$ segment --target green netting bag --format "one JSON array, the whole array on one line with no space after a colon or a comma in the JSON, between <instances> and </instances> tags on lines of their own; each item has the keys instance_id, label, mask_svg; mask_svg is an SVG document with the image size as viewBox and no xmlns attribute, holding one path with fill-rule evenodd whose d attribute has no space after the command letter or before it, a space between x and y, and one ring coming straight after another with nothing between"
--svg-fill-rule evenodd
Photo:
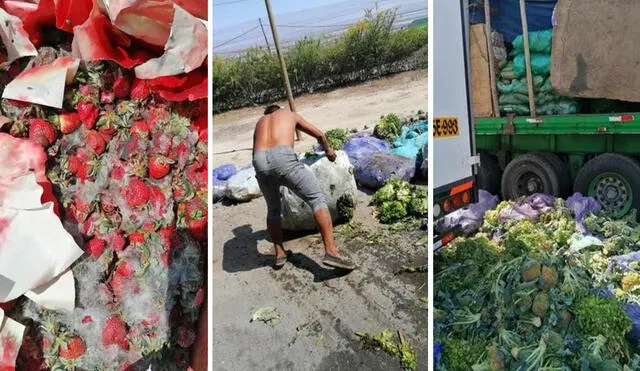
<instances>
[{"instance_id":1,"label":"green netting bag","mask_svg":"<svg viewBox=\"0 0 640 371\"><path fill-rule=\"evenodd\" d=\"M500 75L500 79L509 81L513 80L517 78L514 72L513 65L513 61L509 61L501 70Z\"/></svg>"},{"instance_id":2,"label":"green netting bag","mask_svg":"<svg viewBox=\"0 0 640 371\"><path fill-rule=\"evenodd\" d=\"M528 105L516 104L510 104L508 105L500 105L500 109L502 113L506 114L513 113L517 115L527 115L530 113Z\"/></svg>"},{"instance_id":3,"label":"green netting bag","mask_svg":"<svg viewBox=\"0 0 640 371\"><path fill-rule=\"evenodd\" d=\"M502 94L506 94L517 93L528 95L528 89L526 77L518 80L513 80L509 83L497 82L497 87L498 91ZM535 75L533 78L533 82L534 92L539 90L543 85L545 81L545 76Z\"/></svg>"},{"instance_id":4,"label":"green netting bag","mask_svg":"<svg viewBox=\"0 0 640 371\"><path fill-rule=\"evenodd\" d=\"M550 92L554 92L555 90L553 88L551 81L551 77L549 76L550 77L546 78L543 84L539 89L539 92L549 93Z\"/></svg>"},{"instance_id":5,"label":"green netting bag","mask_svg":"<svg viewBox=\"0 0 640 371\"><path fill-rule=\"evenodd\" d=\"M502 105L511 105L528 104L528 94L512 93L510 94L504 94L499 96L499 104Z\"/></svg>"},{"instance_id":6,"label":"green netting bag","mask_svg":"<svg viewBox=\"0 0 640 371\"><path fill-rule=\"evenodd\" d=\"M538 92L540 93L536 94L535 99L536 105L545 105L551 103L557 102L562 100L562 99L557 93L553 92Z\"/></svg>"},{"instance_id":7,"label":"green netting bag","mask_svg":"<svg viewBox=\"0 0 640 371\"><path fill-rule=\"evenodd\" d=\"M537 114L542 115L562 115L573 114L578 113L579 109L579 105L577 102L570 100L565 100L557 102L538 106L537 105L536 110Z\"/></svg>"},{"instance_id":8,"label":"green netting bag","mask_svg":"<svg viewBox=\"0 0 640 371\"><path fill-rule=\"evenodd\" d=\"M531 52L538 53L551 53L552 47L552 40L553 34L552 30L545 30L543 31L529 32L529 48ZM524 40L523 35L518 35L514 40L512 44L513 46L512 55L523 54L524 52Z\"/></svg>"},{"instance_id":9,"label":"green netting bag","mask_svg":"<svg viewBox=\"0 0 640 371\"><path fill-rule=\"evenodd\" d=\"M550 74L551 56L550 54L533 53L530 55L531 59L531 63L532 73L535 75L543 75L547 76ZM518 79L526 75L525 59L524 55L518 55L514 57L513 66L513 71Z\"/></svg>"}]
</instances>

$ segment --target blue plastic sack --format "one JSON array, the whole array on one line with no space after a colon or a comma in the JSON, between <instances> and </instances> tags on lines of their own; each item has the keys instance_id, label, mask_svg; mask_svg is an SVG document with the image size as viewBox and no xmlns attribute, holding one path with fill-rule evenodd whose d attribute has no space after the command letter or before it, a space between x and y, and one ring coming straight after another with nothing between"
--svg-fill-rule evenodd
<instances>
[{"instance_id":1,"label":"blue plastic sack","mask_svg":"<svg viewBox=\"0 0 640 371\"><path fill-rule=\"evenodd\" d=\"M393 179L409 181L414 177L416 168L414 160L404 157L386 153L379 152L372 155L372 157L363 165L355 168L355 177L357 182L363 186L375 190L383 186L388 180Z\"/></svg>"},{"instance_id":2,"label":"blue plastic sack","mask_svg":"<svg viewBox=\"0 0 640 371\"><path fill-rule=\"evenodd\" d=\"M418 155L420 151L420 147L417 146L413 144L410 143L393 149L388 153L404 157L415 160L417 160Z\"/></svg>"},{"instance_id":3,"label":"blue plastic sack","mask_svg":"<svg viewBox=\"0 0 640 371\"><path fill-rule=\"evenodd\" d=\"M434 358L434 366L438 365L438 361L440 357L440 353L441 353L444 346L443 344L434 344L434 350L433 354Z\"/></svg>"},{"instance_id":4,"label":"blue plastic sack","mask_svg":"<svg viewBox=\"0 0 640 371\"><path fill-rule=\"evenodd\" d=\"M237 171L235 166L232 164L225 164L218 167L213 170L213 182L216 183L227 180L231 177L236 174Z\"/></svg>"}]
</instances>

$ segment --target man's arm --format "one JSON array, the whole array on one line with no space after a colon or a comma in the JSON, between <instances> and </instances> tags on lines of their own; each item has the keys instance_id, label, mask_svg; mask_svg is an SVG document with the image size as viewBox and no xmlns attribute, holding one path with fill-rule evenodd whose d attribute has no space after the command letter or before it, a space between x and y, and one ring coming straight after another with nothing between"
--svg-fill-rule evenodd
<instances>
[{"instance_id":1,"label":"man's arm","mask_svg":"<svg viewBox=\"0 0 640 371\"><path fill-rule=\"evenodd\" d=\"M325 152L332 151L326 137L322 131L314 126L300 115L295 112L296 123L296 127L300 130L309 135L317 139L318 143L324 148Z\"/></svg>"}]
</instances>

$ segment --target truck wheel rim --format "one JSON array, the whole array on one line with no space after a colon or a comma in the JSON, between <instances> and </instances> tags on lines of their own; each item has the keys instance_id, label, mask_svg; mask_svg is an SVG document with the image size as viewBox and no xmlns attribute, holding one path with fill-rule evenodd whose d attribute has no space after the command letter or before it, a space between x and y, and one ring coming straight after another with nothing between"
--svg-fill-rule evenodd
<instances>
[{"instance_id":1,"label":"truck wheel rim","mask_svg":"<svg viewBox=\"0 0 640 371\"><path fill-rule=\"evenodd\" d=\"M603 208L612 212L615 217L621 217L627 214L632 207L633 199L633 191L628 181L621 175L613 173L603 173L594 178L589 186L588 195L597 199L602 204Z\"/></svg>"},{"instance_id":2,"label":"truck wheel rim","mask_svg":"<svg viewBox=\"0 0 640 371\"><path fill-rule=\"evenodd\" d=\"M527 172L517 179L516 183L516 187L518 196L529 195L536 193L543 193L544 189L543 180L539 176L532 172Z\"/></svg>"}]
</instances>

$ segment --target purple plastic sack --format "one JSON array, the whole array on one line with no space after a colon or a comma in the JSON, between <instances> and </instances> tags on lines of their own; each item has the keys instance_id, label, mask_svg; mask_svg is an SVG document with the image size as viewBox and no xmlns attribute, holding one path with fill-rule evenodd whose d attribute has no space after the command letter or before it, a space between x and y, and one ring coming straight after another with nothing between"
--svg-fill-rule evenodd
<instances>
[{"instance_id":1,"label":"purple plastic sack","mask_svg":"<svg viewBox=\"0 0 640 371\"><path fill-rule=\"evenodd\" d=\"M606 274L610 274L615 265L623 272L626 272L630 270L629 264L635 262L640 261L640 251L635 251L637 252L632 252L627 254L610 257L607 269Z\"/></svg>"},{"instance_id":2,"label":"purple plastic sack","mask_svg":"<svg viewBox=\"0 0 640 371\"><path fill-rule=\"evenodd\" d=\"M223 164L213 170L213 183L217 183L221 181L225 181L229 179L231 177L236 174L236 167L232 164Z\"/></svg>"},{"instance_id":3,"label":"purple plastic sack","mask_svg":"<svg viewBox=\"0 0 640 371\"><path fill-rule=\"evenodd\" d=\"M565 203L566 207L571 210L575 218L579 232L583 233L587 232L585 227L583 223L586 216L590 214L595 214L601 210L601 206L599 202L594 198L590 197L585 197L580 193L576 193L568 198Z\"/></svg>"},{"instance_id":4,"label":"purple plastic sack","mask_svg":"<svg viewBox=\"0 0 640 371\"><path fill-rule=\"evenodd\" d=\"M483 190L479 190L479 200L477 203L471 204L468 208L459 210L445 216L437 222L435 227L438 231L443 232L457 226L460 226L463 233L468 234L477 231L482 225L484 216L486 211L494 209L498 203L498 198Z\"/></svg>"},{"instance_id":5,"label":"purple plastic sack","mask_svg":"<svg viewBox=\"0 0 640 371\"><path fill-rule=\"evenodd\" d=\"M374 137L366 132L358 133L350 138L348 142L344 144L343 149L347 154L351 163L357 169L365 165L371 158L373 154L381 152L386 153L390 151L390 146L387 142Z\"/></svg>"},{"instance_id":6,"label":"purple plastic sack","mask_svg":"<svg viewBox=\"0 0 640 371\"><path fill-rule=\"evenodd\" d=\"M526 218L536 221L539 218L541 214L548 213L554 209L554 197L550 195L538 194L533 194L513 206L505 208L500 214L500 219L505 220L520 220Z\"/></svg>"},{"instance_id":7,"label":"purple plastic sack","mask_svg":"<svg viewBox=\"0 0 640 371\"><path fill-rule=\"evenodd\" d=\"M374 154L367 160L365 165L355 166L354 164L356 181L363 186L375 190L383 186L388 180L393 179L409 181L415 176L415 161L411 159L395 155L379 152Z\"/></svg>"},{"instance_id":8,"label":"purple plastic sack","mask_svg":"<svg viewBox=\"0 0 640 371\"><path fill-rule=\"evenodd\" d=\"M637 345L640 340L640 305L634 303L630 303L623 306L632 323L632 329L627 335L628 338L632 343Z\"/></svg>"}]
</instances>

